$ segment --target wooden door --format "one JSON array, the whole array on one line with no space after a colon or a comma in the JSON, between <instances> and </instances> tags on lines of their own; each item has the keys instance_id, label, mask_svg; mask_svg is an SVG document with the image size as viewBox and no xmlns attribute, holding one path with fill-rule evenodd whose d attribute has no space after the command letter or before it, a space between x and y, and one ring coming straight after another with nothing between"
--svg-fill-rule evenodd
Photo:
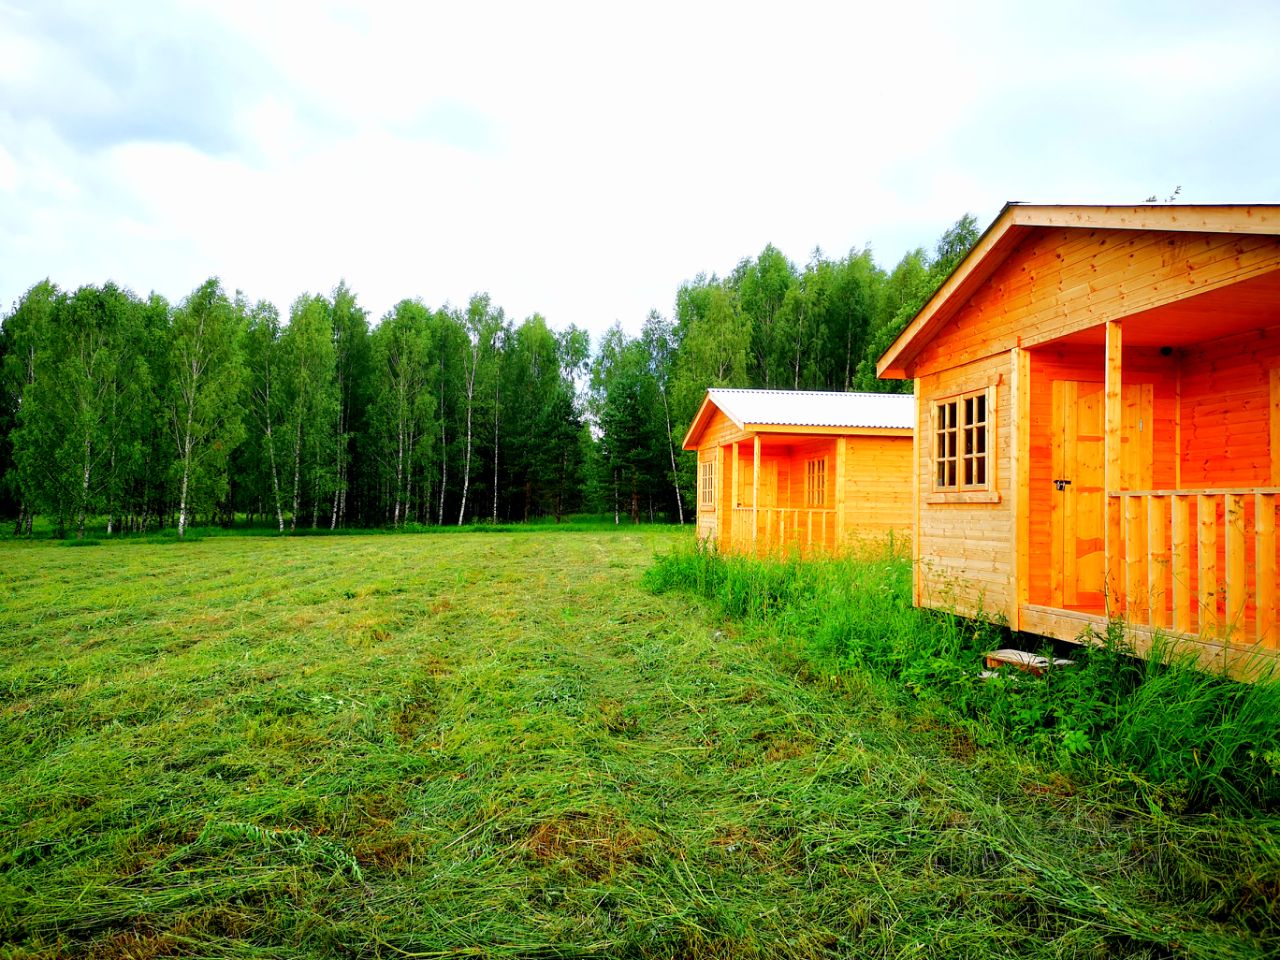
<instances>
[{"instance_id":1,"label":"wooden door","mask_svg":"<svg viewBox=\"0 0 1280 960\"><path fill-rule=\"evenodd\" d=\"M1051 591L1054 606L1097 611L1104 609L1106 492L1105 488L1104 387L1101 382L1058 380L1052 381L1052 475L1055 486L1051 517ZM1125 384L1121 392L1124 411L1122 434L1122 488L1145 489L1151 487L1153 387L1149 384Z\"/></svg>"}]
</instances>

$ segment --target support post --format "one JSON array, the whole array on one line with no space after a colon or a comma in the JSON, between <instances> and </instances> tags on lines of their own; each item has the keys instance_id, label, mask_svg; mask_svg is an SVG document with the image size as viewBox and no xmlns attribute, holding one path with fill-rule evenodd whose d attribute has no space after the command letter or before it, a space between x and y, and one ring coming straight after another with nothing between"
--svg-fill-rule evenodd
<instances>
[{"instance_id":1,"label":"support post","mask_svg":"<svg viewBox=\"0 0 1280 960\"><path fill-rule=\"evenodd\" d=\"M1280 487L1280 367L1270 370L1269 379L1270 459L1270 467L1271 485Z\"/></svg>"},{"instance_id":2,"label":"support post","mask_svg":"<svg viewBox=\"0 0 1280 960\"><path fill-rule=\"evenodd\" d=\"M740 464L739 443L735 441L732 445L732 469L730 505L730 533L729 538L735 549L742 549L742 533L741 529L739 507L741 503Z\"/></svg>"},{"instance_id":3,"label":"support post","mask_svg":"<svg viewBox=\"0 0 1280 960\"><path fill-rule=\"evenodd\" d=\"M1124 582L1125 560L1122 542L1123 531L1122 498L1113 496L1121 487L1123 406L1122 401L1122 333L1120 320L1113 320L1106 323L1106 348L1104 394L1104 451L1105 455L1104 488L1106 518L1105 547L1107 574L1106 590L1109 616L1121 616L1125 608Z\"/></svg>"},{"instance_id":4,"label":"support post","mask_svg":"<svg viewBox=\"0 0 1280 960\"><path fill-rule=\"evenodd\" d=\"M1013 579L1008 610L1006 616L1011 629L1020 630L1021 609L1029 602L1029 561L1030 525L1029 508L1030 426L1030 358L1026 350L1016 347L1011 350L1011 373L1010 380L1011 408L1009 413L1012 465L1010 473L1011 484L1008 492L1015 528L1012 563ZM994 410L1001 411L1001 404L997 403Z\"/></svg>"},{"instance_id":5,"label":"support post","mask_svg":"<svg viewBox=\"0 0 1280 960\"><path fill-rule=\"evenodd\" d=\"M920 543L922 538L921 525L921 501L920 494L922 479L925 475L925 469L921 462L922 450L929 449L934 439L925 433L927 426L921 415L924 407L921 395L921 379L916 377L913 386L914 408L914 427L912 435L912 469L911 473L913 512L913 526L911 531L912 547L912 584L913 604L917 607L921 605L922 590L920 564L921 552Z\"/></svg>"},{"instance_id":6,"label":"support post","mask_svg":"<svg viewBox=\"0 0 1280 960\"><path fill-rule=\"evenodd\" d=\"M753 486L752 509L752 533L751 538L754 544L758 539L759 528L758 520L761 462L761 440L758 434L753 439Z\"/></svg>"},{"instance_id":7,"label":"support post","mask_svg":"<svg viewBox=\"0 0 1280 960\"><path fill-rule=\"evenodd\" d=\"M836 442L834 480L835 488L833 501L835 510L834 552L842 551L845 547L846 521L845 515L846 507L847 448L847 437L839 436Z\"/></svg>"},{"instance_id":8,"label":"support post","mask_svg":"<svg viewBox=\"0 0 1280 960\"><path fill-rule=\"evenodd\" d=\"M725 460L725 446L721 443L717 447L715 471L715 503L717 514L715 519L716 541L717 548L723 551L726 543L726 523L731 524L732 520L732 512L728 510L728 517L726 517L726 499L724 492L727 486L724 474Z\"/></svg>"}]
</instances>

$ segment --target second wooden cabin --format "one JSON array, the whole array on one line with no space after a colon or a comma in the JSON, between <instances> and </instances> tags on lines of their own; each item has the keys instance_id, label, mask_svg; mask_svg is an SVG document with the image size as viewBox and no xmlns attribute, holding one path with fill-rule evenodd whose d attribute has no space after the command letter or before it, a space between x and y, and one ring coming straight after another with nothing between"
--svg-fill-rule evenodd
<instances>
[{"instance_id":1,"label":"second wooden cabin","mask_svg":"<svg viewBox=\"0 0 1280 960\"><path fill-rule=\"evenodd\" d=\"M910 486L914 401L907 395L734 389L710 389L685 438L683 448L697 451L698 536L713 541L722 551L824 553L840 551L861 541L885 537L892 531L906 536L913 520Z\"/></svg>"},{"instance_id":2,"label":"second wooden cabin","mask_svg":"<svg viewBox=\"0 0 1280 960\"><path fill-rule=\"evenodd\" d=\"M915 379L917 444L915 468L915 603L1004 618L1015 629L1068 640L1122 617L1140 649L1158 632L1191 641L1205 664L1245 670L1279 653L1276 511L1280 482L1280 207L1229 206L1070 207L1009 205L878 363L881 376Z\"/></svg>"}]
</instances>

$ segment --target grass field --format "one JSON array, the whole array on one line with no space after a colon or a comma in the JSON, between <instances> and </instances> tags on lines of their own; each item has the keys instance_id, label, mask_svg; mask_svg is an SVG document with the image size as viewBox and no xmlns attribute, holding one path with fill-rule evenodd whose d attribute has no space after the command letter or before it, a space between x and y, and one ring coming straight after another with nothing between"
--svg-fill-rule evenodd
<instances>
[{"instance_id":1,"label":"grass field","mask_svg":"<svg viewBox=\"0 0 1280 960\"><path fill-rule=\"evenodd\" d=\"M649 594L639 582L655 553L687 541L687 531L631 528L608 532L209 539L190 543L106 543L73 550L53 541L0 544L0 957L451 957L455 956L868 957L1265 957L1280 953L1280 863L1273 817L1183 816L1132 801L1133 792L1102 778L1074 779L1009 750L978 746L968 732L867 675L820 671L789 638L737 630L685 593Z\"/></svg>"}]
</instances>

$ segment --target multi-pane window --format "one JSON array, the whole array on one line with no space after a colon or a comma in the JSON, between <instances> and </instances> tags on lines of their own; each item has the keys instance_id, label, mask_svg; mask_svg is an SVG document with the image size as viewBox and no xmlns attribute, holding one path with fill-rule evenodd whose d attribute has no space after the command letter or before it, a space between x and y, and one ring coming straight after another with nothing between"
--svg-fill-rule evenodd
<instances>
[{"instance_id":1,"label":"multi-pane window","mask_svg":"<svg viewBox=\"0 0 1280 960\"><path fill-rule=\"evenodd\" d=\"M825 498L827 467L827 459L823 457L806 461L806 506L810 508L820 508L825 506Z\"/></svg>"},{"instance_id":2,"label":"multi-pane window","mask_svg":"<svg viewBox=\"0 0 1280 960\"><path fill-rule=\"evenodd\" d=\"M937 490L962 490L987 489L989 482L989 423L988 395L986 390L935 404L934 485Z\"/></svg>"},{"instance_id":3,"label":"multi-pane window","mask_svg":"<svg viewBox=\"0 0 1280 960\"><path fill-rule=\"evenodd\" d=\"M715 475L715 461L709 460L700 462L699 485L699 503L701 507L714 509L715 499L714 485Z\"/></svg>"}]
</instances>

